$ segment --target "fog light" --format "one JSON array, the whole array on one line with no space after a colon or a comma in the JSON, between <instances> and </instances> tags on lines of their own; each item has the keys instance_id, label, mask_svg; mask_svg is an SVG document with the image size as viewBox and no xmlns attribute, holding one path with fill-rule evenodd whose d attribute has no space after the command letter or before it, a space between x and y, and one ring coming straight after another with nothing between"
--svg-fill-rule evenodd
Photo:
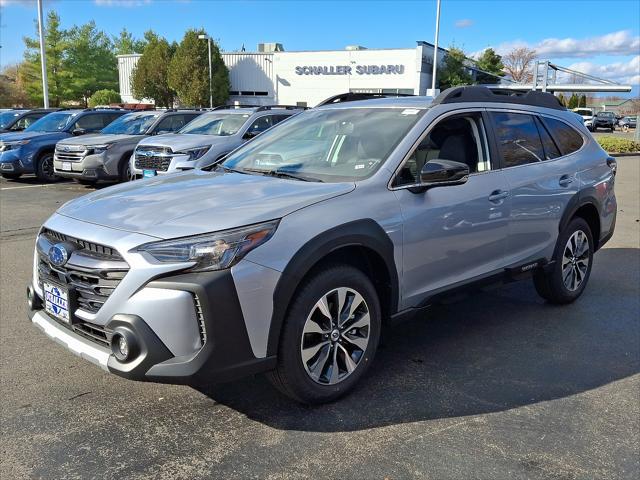
<instances>
[{"instance_id":1,"label":"fog light","mask_svg":"<svg viewBox=\"0 0 640 480\"><path fill-rule=\"evenodd\" d=\"M120 336L118 342L118 348L120 353L123 358L127 358L129 354L129 349L127 341L125 337L124 336Z\"/></svg>"},{"instance_id":2,"label":"fog light","mask_svg":"<svg viewBox=\"0 0 640 480\"><path fill-rule=\"evenodd\" d=\"M126 362L132 360L138 353L138 344L134 335L129 329L119 328L114 333L111 342L111 350L116 359L121 362Z\"/></svg>"},{"instance_id":3,"label":"fog light","mask_svg":"<svg viewBox=\"0 0 640 480\"><path fill-rule=\"evenodd\" d=\"M42 303L40 299L31 285L27 286L27 300L28 306L30 310L38 310L42 308Z\"/></svg>"}]
</instances>

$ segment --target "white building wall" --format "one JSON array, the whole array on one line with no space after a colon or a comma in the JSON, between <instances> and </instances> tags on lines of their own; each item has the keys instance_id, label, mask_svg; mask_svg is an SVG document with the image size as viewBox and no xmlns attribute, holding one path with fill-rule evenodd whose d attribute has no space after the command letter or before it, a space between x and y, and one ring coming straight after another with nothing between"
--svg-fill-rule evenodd
<instances>
[{"instance_id":1,"label":"white building wall","mask_svg":"<svg viewBox=\"0 0 640 480\"><path fill-rule=\"evenodd\" d=\"M278 104L291 104L304 103L311 108L330 96L351 91L375 91L396 89L416 94L419 87L419 68L416 64L416 49L386 49L382 50L288 52L278 52L274 53L276 99Z\"/></svg>"},{"instance_id":2,"label":"white building wall","mask_svg":"<svg viewBox=\"0 0 640 480\"><path fill-rule=\"evenodd\" d=\"M131 91L130 81L133 70L142 54L130 54L128 55L121 55L117 56L119 77L119 85L120 95L124 103L140 103L140 100L134 98Z\"/></svg>"},{"instance_id":3,"label":"white building wall","mask_svg":"<svg viewBox=\"0 0 640 480\"><path fill-rule=\"evenodd\" d=\"M246 104L273 104L275 100L275 95L273 71L273 54L269 53L255 53L233 52L231 53L222 53L222 59L229 70L229 74L232 93L230 97L230 101Z\"/></svg>"}]
</instances>

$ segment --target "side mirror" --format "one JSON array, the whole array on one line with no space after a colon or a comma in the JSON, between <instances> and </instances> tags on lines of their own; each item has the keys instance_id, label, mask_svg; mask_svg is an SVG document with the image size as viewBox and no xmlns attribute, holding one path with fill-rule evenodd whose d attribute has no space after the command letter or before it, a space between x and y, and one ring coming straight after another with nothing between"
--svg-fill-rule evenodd
<instances>
[{"instance_id":1,"label":"side mirror","mask_svg":"<svg viewBox=\"0 0 640 480\"><path fill-rule=\"evenodd\" d=\"M416 187L421 190L425 190L431 188L446 186L458 185L466 183L470 172L468 165L463 163L449 160L439 159L434 159L427 162L423 167L420 174L420 183Z\"/></svg>"},{"instance_id":2,"label":"side mirror","mask_svg":"<svg viewBox=\"0 0 640 480\"><path fill-rule=\"evenodd\" d=\"M83 135L86 133L86 129L80 128L76 128L70 133L75 136Z\"/></svg>"},{"instance_id":3,"label":"side mirror","mask_svg":"<svg viewBox=\"0 0 640 480\"><path fill-rule=\"evenodd\" d=\"M255 132L247 131L243 136L242 138L246 140L252 139L258 135L258 132Z\"/></svg>"}]
</instances>

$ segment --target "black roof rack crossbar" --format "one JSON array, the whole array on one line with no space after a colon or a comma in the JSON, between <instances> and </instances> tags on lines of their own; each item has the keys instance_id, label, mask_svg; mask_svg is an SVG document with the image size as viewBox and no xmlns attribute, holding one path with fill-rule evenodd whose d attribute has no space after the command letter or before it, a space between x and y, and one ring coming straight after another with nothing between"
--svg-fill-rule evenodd
<instances>
[{"instance_id":1,"label":"black roof rack crossbar","mask_svg":"<svg viewBox=\"0 0 640 480\"><path fill-rule=\"evenodd\" d=\"M379 98L408 97L416 96L414 94L400 93L375 93L353 92L347 92L330 97L319 103L316 107L327 105L353 101L373 99Z\"/></svg>"},{"instance_id":2,"label":"black roof rack crossbar","mask_svg":"<svg viewBox=\"0 0 640 480\"><path fill-rule=\"evenodd\" d=\"M491 88L483 86L462 86L447 89L440 93L433 101L431 105L471 102L482 102L505 103L535 106L560 110L567 110L553 94L530 90L525 92L499 88Z\"/></svg>"},{"instance_id":3,"label":"black roof rack crossbar","mask_svg":"<svg viewBox=\"0 0 640 480\"><path fill-rule=\"evenodd\" d=\"M274 109L280 109L293 110L300 109L304 110L310 108L305 106L287 105L264 105L266 106L261 106L255 111L262 111Z\"/></svg>"}]
</instances>

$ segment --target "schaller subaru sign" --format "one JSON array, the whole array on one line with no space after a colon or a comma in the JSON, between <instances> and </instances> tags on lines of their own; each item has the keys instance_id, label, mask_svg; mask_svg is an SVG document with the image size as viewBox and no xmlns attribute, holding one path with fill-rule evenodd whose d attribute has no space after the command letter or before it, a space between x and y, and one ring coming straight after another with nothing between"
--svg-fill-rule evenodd
<instances>
[{"instance_id":1,"label":"schaller subaru sign","mask_svg":"<svg viewBox=\"0 0 640 480\"><path fill-rule=\"evenodd\" d=\"M299 75L350 75L354 72L359 75L370 75L403 74L405 69L404 65L356 65L355 67L338 65L336 66L295 66L295 73Z\"/></svg>"}]
</instances>

